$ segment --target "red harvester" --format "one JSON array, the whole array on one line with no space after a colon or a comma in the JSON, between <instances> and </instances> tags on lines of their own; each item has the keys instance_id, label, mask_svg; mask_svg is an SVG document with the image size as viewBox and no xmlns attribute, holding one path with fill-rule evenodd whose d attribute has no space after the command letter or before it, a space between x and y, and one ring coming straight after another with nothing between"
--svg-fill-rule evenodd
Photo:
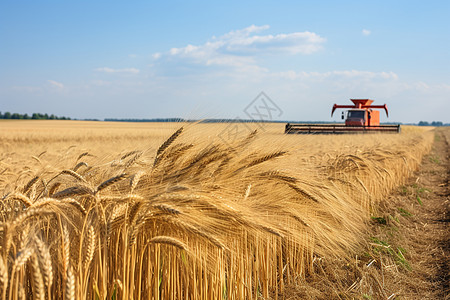
<instances>
[{"instance_id":1,"label":"red harvester","mask_svg":"<svg viewBox=\"0 0 450 300\"><path fill-rule=\"evenodd\" d=\"M296 134L328 134L351 133L373 133L377 132L400 133L400 125L380 125L380 112L372 109L384 109L388 117L388 110L386 104L382 105L371 105L374 101L370 99L350 99L355 105L342 105L334 104L332 110L331 115L333 115L334 111L339 108L348 108L345 124L296 124L288 123L285 127L285 133ZM345 119L345 113L342 111L342 119Z\"/></svg>"}]
</instances>

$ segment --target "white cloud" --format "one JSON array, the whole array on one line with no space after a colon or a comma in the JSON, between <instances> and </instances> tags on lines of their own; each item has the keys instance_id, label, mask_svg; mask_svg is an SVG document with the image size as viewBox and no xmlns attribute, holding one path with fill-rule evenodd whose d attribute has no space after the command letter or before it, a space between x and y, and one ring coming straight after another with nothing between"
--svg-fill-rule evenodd
<instances>
[{"instance_id":1,"label":"white cloud","mask_svg":"<svg viewBox=\"0 0 450 300\"><path fill-rule=\"evenodd\" d=\"M240 68L246 68L249 66L255 66L256 56L267 55L295 55L300 54L305 55L312 54L321 50L326 39L315 33L306 31L302 32L284 33L273 35L269 34L265 35L258 35L257 33L269 29L269 25L259 26L253 25L243 29L232 31L219 37L213 37L208 41L200 45L189 45L177 48L172 48L164 54L158 53L153 54L153 58L159 60L164 57L166 61L173 62L176 60L177 64L184 63L207 66L228 66Z\"/></svg>"},{"instance_id":2,"label":"white cloud","mask_svg":"<svg viewBox=\"0 0 450 300\"><path fill-rule=\"evenodd\" d=\"M330 78L333 79L339 78L346 79L366 79L397 80L399 76L393 72L377 72L354 70L339 70L324 72L296 72L292 70L281 72L276 72L271 75L273 76L282 78L287 79L294 80L303 79L301 80L311 79L317 79L322 80Z\"/></svg>"},{"instance_id":3,"label":"white cloud","mask_svg":"<svg viewBox=\"0 0 450 300\"><path fill-rule=\"evenodd\" d=\"M47 82L51 84L51 86L61 89L65 87L64 86L62 83L52 80L47 80Z\"/></svg>"},{"instance_id":4,"label":"white cloud","mask_svg":"<svg viewBox=\"0 0 450 300\"><path fill-rule=\"evenodd\" d=\"M104 67L100 68L96 68L95 71L109 73L121 73L136 74L140 73L140 70L135 68L131 68L115 69L107 67Z\"/></svg>"},{"instance_id":5,"label":"white cloud","mask_svg":"<svg viewBox=\"0 0 450 300\"><path fill-rule=\"evenodd\" d=\"M424 82L420 81L415 84L415 85L417 89L426 90L428 90L430 88L429 85Z\"/></svg>"},{"instance_id":6,"label":"white cloud","mask_svg":"<svg viewBox=\"0 0 450 300\"><path fill-rule=\"evenodd\" d=\"M369 36L371 33L371 31L366 29L364 29L363 28L362 33L364 36Z\"/></svg>"}]
</instances>

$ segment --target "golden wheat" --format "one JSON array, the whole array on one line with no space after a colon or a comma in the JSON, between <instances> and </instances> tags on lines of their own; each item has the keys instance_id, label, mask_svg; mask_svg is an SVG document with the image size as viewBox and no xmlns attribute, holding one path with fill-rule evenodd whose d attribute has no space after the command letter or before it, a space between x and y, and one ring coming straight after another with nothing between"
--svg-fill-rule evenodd
<instances>
[{"instance_id":1,"label":"golden wheat","mask_svg":"<svg viewBox=\"0 0 450 300\"><path fill-rule=\"evenodd\" d=\"M333 257L350 260L361 239L367 220L387 194L406 179L418 166L422 157L430 148L432 137L430 132L404 130L401 135L341 136L284 136L280 127L269 127L265 133L251 130L230 142L206 137L223 130L227 125L200 125L164 128L159 135L133 127L124 131L131 124L125 124L114 134L104 128L85 137L80 129L50 132L44 127L39 140L36 135L13 137L14 129L4 133L4 156L9 171L0 174L2 193L0 279L3 298L17 298L21 292L28 297L78 298L167 299L239 299L276 298L287 286L314 274L317 261ZM11 152L14 143L19 146L24 143L32 145L26 152ZM32 288L19 288L23 282L32 282ZM31 257L31 268L26 266ZM79 123L67 122L73 127ZM83 146L68 146L78 143Z\"/></svg>"}]
</instances>

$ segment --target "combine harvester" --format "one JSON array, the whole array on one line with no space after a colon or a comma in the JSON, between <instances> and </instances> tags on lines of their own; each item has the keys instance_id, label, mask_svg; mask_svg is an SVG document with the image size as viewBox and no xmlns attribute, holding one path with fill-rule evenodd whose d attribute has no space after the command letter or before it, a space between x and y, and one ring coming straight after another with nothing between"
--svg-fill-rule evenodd
<instances>
[{"instance_id":1,"label":"combine harvester","mask_svg":"<svg viewBox=\"0 0 450 300\"><path fill-rule=\"evenodd\" d=\"M372 109L384 109L388 117L388 112L386 104L382 105L371 105L374 101L370 99L350 99L355 105L340 105L334 104L331 114L332 117L334 112L337 108L350 108L347 112L347 117L344 124L296 124L288 123L285 127L285 133L292 134L336 134L359 133L375 133L379 132L386 133L400 133L400 125L380 125L380 112ZM342 120L346 114L342 111Z\"/></svg>"}]
</instances>

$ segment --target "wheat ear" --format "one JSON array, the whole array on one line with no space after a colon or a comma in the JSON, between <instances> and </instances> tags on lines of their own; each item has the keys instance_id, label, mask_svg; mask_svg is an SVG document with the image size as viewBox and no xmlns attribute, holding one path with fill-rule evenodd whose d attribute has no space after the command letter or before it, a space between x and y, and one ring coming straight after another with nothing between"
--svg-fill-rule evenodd
<instances>
[{"instance_id":1,"label":"wheat ear","mask_svg":"<svg viewBox=\"0 0 450 300\"><path fill-rule=\"evenodd\" d=\"M88 232L88 236L86 254L84 266L84 269L87 270L94 256L96 245L96 235L94 227L91 225L89 228Z\"/></svg>"},{"instance_id":2,"label":"wheat ear","mask_svg":"<svg viewBox=\"0 0 450 300\"><path fill-rule=\"evenodd\" d=\"M99 185L96 189L96 193L97 193L102 190L112 185L125 178L128 175L125 173L123 173L119 175L111 178L105 181Z\"/></svg>"},{"instance_id":3,"label":"wheat ear","mask_svg":"<svg viewBox=\"0 0 450 300\"><path fill-rule=\"evenodd\" d=\"M44 277L46 285L50 288L52 284L53 280L53 276L52 261L50 253L48 248L43 241L39 238L35 238L35 242L37 247L37 252L40 262L41 260L43 270L44 272Z\"/></svg>"},{"instance_id":4,"label":"wheat ear","mask_svg":"<svg viewBox=\"0 0 450 300\"><path fill-rule=\"evenodd\" d=\"M153 166L155 167L157 164L159 160L160 156L176 139L182 132L184 128L182 127L180 127L177 131L170 136L158 149L156 155Z\"/></svg>"},{"instance_id":5,"label":"wheat ear","mask_svg":"<svg viewBox=\"0 0 450 300\"><path fill-rule=\"evenodd\" d=\"M2 289L5 291L7 287L8 281L8 269L3 258L4 257L0 257L0 282L2 285Z\"/></svg>"},{"instance_id":6,"label":"wheat ear","mask_svg":"<svg viewBox=\"0 0 450 300\"><path fill-rule=\"evenodd\" d=\"M80 168L83 166L86 167L88 167L88 164L84 162L79 162L81 163L76 164L74 168L73 169L74 173L75 172Z\"/></svg>"},{"instance_id":7,"label":"wheat ear","mask_svg":"<svg viewBox=\"0 0 450 300\"><path fill-rule=\"evenodd\" d=\"M72 170L68 169L66 170L64 170L60 172L60 174L64 174L69 175L73 177L79 181L86 183L88 182L84 179L84 177Z\"/></svg>"},{"instance_id":8,"label":"wheat ear","mask_svg":"<svg viewBox=\"0 0 450 300\"><path fill-rule=\"evenodd\" d=\"M14 259L14 264L13 269L14 267L15 272L19 272L21 267L24 265L33 254L34 252L32 248L30 247L26 247L28 248L22 249L20 250L15 260Z\"/></svg>"},{"instance_id":9,"label":"wheat ear","mask_svg":"<svg viewBox=\"0 0 450 300\"><path fill-rule=\"evenodd\" d=\"M36 176L30 180L25 186L23 190L23 193L26 194L37 181L38 181L39 177L40 176Z\"/></svg>"},{"instance_id":10,"label":"wheat ear","mask_svg":"<svg viewBox=\"0 0 450 300\"><path fill-rule=\"evenodd\" d=\"M75 277L74 275L72 266L70 266L67 271L66 285L65 298L67 300L74 300L75 298Z\"/></svg>"},{"instance_id":11,"label":"wheat ear","mask_svg":"<svg viewBox=\"0 0 450 300\"><path fill-rule=\"evenodd\" d=\"M21 201L26 207L29 207L33 205L32 201L26 196L20 193L15 193L8 196L7 199L12 199Z\"/></svg>"},{"instance_id":12,"label":"wheat ear","mask_svg":"<svg viewBox=\"0 0 450 300\"><path fill-rule=\"evenodd\" d=\"M34 299L44 300L45 298L45 291L44 284L42 276L39 265L38 257L34 254L32 258L33 276L33 289Z\"/></svg>"},{"instance_id":13,"label":"wheat ear","mask_svg":"<svg viewBox=\"0 0 450 300\"><path fill-rule=\"evenodd\" d=\"M187 251L188 249L187 245L181 241L175 238L167 236L155 236L157 237L153 237L150 241L152 243L158 243L170 245L180 249L183 250Z\"/></svg>"}]
</instances>

